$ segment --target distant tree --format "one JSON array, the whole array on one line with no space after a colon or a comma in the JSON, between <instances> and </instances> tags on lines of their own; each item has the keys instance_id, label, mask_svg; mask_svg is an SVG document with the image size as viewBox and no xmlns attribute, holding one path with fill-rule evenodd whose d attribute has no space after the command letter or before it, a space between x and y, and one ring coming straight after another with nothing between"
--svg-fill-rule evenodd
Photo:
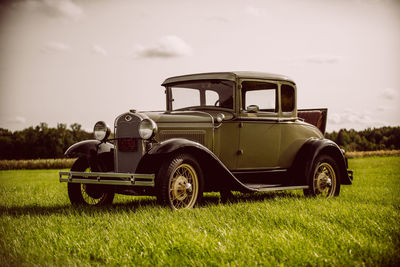
<instances>
[{"instance_id":1,"label":"distant tree","mask_svg":"<svg viewBox=\"0 0 400 267\"><path fill-rule=\"evenodd\" d=\"M364 151L383 150L387 150L400 149L400 127L384 127L380 128L375 128L373 129L369 128L362 131L356 131L353 129L348 130L342 129L338 132L326 133L325 137L337 143L341 147L348 151Z\"/></svg>"},{"instance_id":2,"label":"distant tree","mask_svg":"<svg viewBox=\"0 0 400 267\"><path fill-rule=\"evenodd\" d=\"M66 149L74 143L92 138L92 134L84 131L79 124L75 123L70 126L71 130L67 128L66 124L59 123L56 128L49 128L46 123L41 123L37 126L27 128L21 131L12 132L6 129L0 129L0 159L25 159L48 158L58 158L62 157Z\"/></svg>"},{"instance_id":3,"label":"distant tree","mask_svg":"<svg viewBox=\"0 0 400 267\"><path fill-rule=\"evenodd\" d=\"M6 129L0 128L0 158L5 158L7 157L5 156L14 151L14 148L13 133Z\"/></svg>"},{"instance_id":4,"label":"distant tree","mask_svg":"<svg viewBox=\"0 0 400 267\"><path fill-rule=\"evenodd\" d=\"M347 146L350 142L351 139L350 138L348 131L344 129L341 129L338 134L337 138L336 142L337 140L338 145L345 146Z\"/></svg>"}]
</instances>

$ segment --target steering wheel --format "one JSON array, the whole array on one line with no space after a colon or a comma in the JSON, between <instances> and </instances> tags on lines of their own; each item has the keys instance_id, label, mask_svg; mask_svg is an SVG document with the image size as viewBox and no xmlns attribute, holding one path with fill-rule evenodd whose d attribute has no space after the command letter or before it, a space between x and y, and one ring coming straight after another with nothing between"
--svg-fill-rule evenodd
<instances>
[{"instance_id":1,"label":"steering wheel","mask_svg":"<svg viewBox=\"0 0 400 267\"><path fill-rule=\"evenodd\" d=\"M215 103L214 106L219 106L220 100L219 98Z\"/></svg>"}]
</instances>

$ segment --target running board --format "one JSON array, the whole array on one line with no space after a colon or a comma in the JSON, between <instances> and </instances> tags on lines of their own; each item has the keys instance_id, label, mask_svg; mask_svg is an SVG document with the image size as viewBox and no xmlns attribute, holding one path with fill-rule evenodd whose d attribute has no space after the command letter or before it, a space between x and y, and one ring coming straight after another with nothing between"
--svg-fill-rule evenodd
<instances>
[{"instance_id":1,"label":"running board","mask_svg":"<svg viewBox=\"0 0 400 267\"><path fill-rule=\"evenodd\" d=\"M274 185L256 184L245 184L245 186L253 190L261 192L277 191L288 190L309 189L308 188L310 187L308 185L298 186L290 186Z\"/></svg>"}]
</instances>

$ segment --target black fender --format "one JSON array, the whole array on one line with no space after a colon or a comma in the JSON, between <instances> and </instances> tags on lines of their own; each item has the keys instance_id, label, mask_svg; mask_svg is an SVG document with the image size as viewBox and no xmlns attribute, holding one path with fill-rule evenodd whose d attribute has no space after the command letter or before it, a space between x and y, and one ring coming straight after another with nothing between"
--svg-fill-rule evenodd
<instances>
[{"instance_id":1,"label":"black fender","mask_svg":"<svg viewBox=\"0 0 400 267\"><path fill-rule=\"evenodd\" d=\"M181 138L173 138L154 145L142 159L138 167L138 170L148 172L157 172L164 160L168 158L173 154L182 153L187 153L193 155L198 161L204 174L205 183L204 187L205 191L213 191L228 190L246 192L255 192L255 190L249 188L239 181L218 158L214 153L204 146L196 142Z\"/></svg>"},{"instance_id":2,"label":"black fender","mask_svg":"<svg viewBox=\"0 0 400 267\"><path fill-rule=\"evenodd\" d=\"M114 170L114 145L110 143L106 142L102 142L97 140L86 140L74 144L67 149L64 155L68 157L75 157L79 158L83 157L87 159L92 170L95 171L103 171L105 172Z\"/></svg>"},{"instance_id":3,"label":"black fender","mask_svg":"<svg viewBox=\"0 0 400 267\"><path fill-rule=\"evenodd\" d=\"M331 156L337 163L339 167L340 174L341 180L341 184L349 185L352 184L351 178L349 177L347 167L347 160L339 146L334 142L328 139L323 139L309 138L303 145L297 154L290 170L291 177L296 180L293 182L296 184L308 185L309 183L308 179L312 170L312 166L318 155L323 154L327 154Z\"/></svg>"}]
</instances>

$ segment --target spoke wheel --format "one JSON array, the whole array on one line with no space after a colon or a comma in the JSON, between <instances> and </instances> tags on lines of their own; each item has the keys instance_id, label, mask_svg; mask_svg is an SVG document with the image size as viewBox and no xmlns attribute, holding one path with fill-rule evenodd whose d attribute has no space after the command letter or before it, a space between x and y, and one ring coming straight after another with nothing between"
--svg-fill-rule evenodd
<instances>
[{"instance_id":1,"label":"spoke wheel","mask_svg":"<svg viewBox=\"0 0 400 267\"><path fill-rule=\"evenodd\" d=\"M336 163L332 157L328 155L322 155L318 156L313 166L313 169L310 176L309 181L310 188L303 191L306 196L314 196L328 198L339 195L340 189L340 174L339 169Z\"/></svg>"},{"instance_id":2,"label":"spoke wheel","mask_svg":"<svg viewBox=\"0 0 400 267\"><path fill-rule=\"evenodd\" d=\"M187 164L181 164L172 172L169 181L169 200L174 208L178 209L185 208L190 208L194 206L198 192L198 180L197 173L191 165Z\"/></svg>"},{"instance_id":3,"label":"spoke wheel","mask_svg":"<svg viewBox=\"0 0 400 267\"><path fill-rule=\"evenodd\" d=\"M174 210L193 208L200 199L202 195L202 189L203 179L201 170L199 165L195 159L189 155L184 154L171 157L171 159L165 162L161 168L157 177L157 186L159 191L157 197L162 204L167 204Z\"/></svg>"},{"instance_id":4,"label":"spoke wheel","mask_svg":"<svg viewBox=\"0 0 400 267\"><path fill-rule=\"evenodd\" d=\"M315 194L324 197L332 197L334 194L336 186L336 176L335 172L333 168L329 163L323 162L318 165L315 171L313 179L313 186Z\"/></svg>"},{"instance_id":5,"label":"spoke wheel","mask_svg":"<svg viewBox=\"0 0 400 267\"><path fill-rule=\"evenodd\" d=\"M107 190L107 188L101 185L90 184L68 183L68 193L70 201L74 205L80 205L99 206L108 205L112 203L114 197L114 193ZM86 171L84 172L90 171L89 164L85 158L80 158L72 165L71 171L80 171L78 172Z\"/></svg>"}]
</instances>

